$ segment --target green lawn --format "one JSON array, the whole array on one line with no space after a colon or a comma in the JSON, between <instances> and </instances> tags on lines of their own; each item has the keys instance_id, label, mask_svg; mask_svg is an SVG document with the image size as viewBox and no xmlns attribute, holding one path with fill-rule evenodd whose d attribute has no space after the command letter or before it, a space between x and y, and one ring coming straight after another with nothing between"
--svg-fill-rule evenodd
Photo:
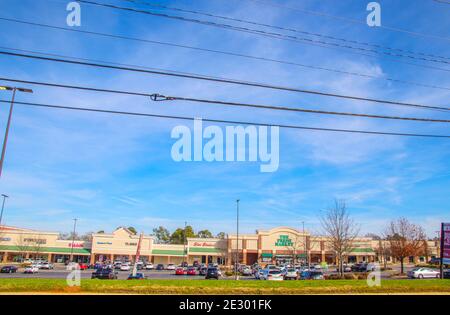
<instances>
[{"instance_id":1,"label":"green lawn","mask_svg":"<svg viewBox=\"0 0 450 315\"><path fill-rule=\"evenodd\" d=\"M382 282L380 287L369 287L365 280L335 280L289 281L276 282L268 281L245 281L223 280L146 280L138 281L116 280L93 280L87 279L81 281L81 287L67 287L65 279L0 279L0 292L6 293L19 292L75 293L119 293L150 294L336 294L359 293L450 293L450 280L441 280L437 279L427 280L386 280Z\"/></svg>"}]
</instances>

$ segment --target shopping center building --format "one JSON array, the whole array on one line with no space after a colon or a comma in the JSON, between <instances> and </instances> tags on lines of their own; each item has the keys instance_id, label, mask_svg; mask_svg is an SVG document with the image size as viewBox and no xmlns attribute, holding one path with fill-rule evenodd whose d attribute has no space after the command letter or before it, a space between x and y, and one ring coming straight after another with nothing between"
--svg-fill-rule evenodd
<instances>
[{"instance_id":1,"label":"shopping center building","mask_svg":"<svg viewBox=\"0 0 450 315\"><path fill-rule=\"evenodd\" d=\"M255 234L230 234L223 239L213 238L188 238L186 244L158 244L154 236L148 235L142 235L140 254L141 260L159 264L180 263L186 260L190 265L195 261L202 263L217 263L221 265L233 265L236 260L244 264L294 262L308 261L312 263L319 263L326 262L333 265L336 261L333 252L326 237L314 236L309 233L286 227L278 227L268 230L257 230ZM136 235L126 228L121 227L110 233L99 233L93 234L90 241L66 240L59 239L59 233L39 231L6 226L0 226L0 261L5 263L30 258L40 258L53 262L63 262L72 259L80 262L133 261L137 251L140 235ZM352 251L344 258L349 262L371 262L384 260L379 254L380 241L369 238L359 238L354 240ZM427 241L427 248L428 254L420 257L410 257L409 261L414 263L423 262L433 257L437 256L438 246L435 241ZM387 257L387 262L394 262L393 258Z\"/></svg>"}]
</instances>

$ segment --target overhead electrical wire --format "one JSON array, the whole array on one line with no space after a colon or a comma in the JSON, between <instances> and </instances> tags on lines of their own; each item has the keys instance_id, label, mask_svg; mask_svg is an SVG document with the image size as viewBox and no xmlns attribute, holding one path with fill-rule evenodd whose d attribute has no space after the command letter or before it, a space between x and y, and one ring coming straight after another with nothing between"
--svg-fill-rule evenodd
<instances>
[{"instance_id":1,"label":"overhead electrical wire","mask_svg":"<svg viewBox=\"0 0 450 315\"><path fill-rule=\"evenodd\" d=\"M367 22L362 20L334 15L322 12L306 9L299 8L285 5L284 4L274 3L270 1L256 0L246 0L258 3L268 6L276 7L304 13L312 15L324 17L356 24L367 26ZM384 29L391 31L398 32L419 37L436 39L441 40L450 41L450 38L437 35L429 34L422 33L385 25L381 25L376 28Z\"/></svg>"},{"instance_id":2,"label":"overhead electrical wire","mask_svg":"<svg viewBox=\"0 0 450 315\"><path fill-rule=\"evenodd\" d=\"M49 61L63 63L88 66L109 69L128 71L151 74L177 77L222 83L263 88L276 90L310 94L314 95L339 98L346 99L364 101L402 106L414 107L433 110L440 110L449 111L450 108L403 102L388 100L370 98L332 93L283 86L273 85L265 83L246 81L239 80L221 77L214 77L191 73L170 71L163 69L152 69L154 70L139 68L127 67L80 61L71 60L58 58L16 53L4 51L0 51L0 55L5 55Z\"/></svg>"},{"instance_id":3,"label":"overhead electrical wire","mask_svg":"<svg viewBox=\"0 0 450 315\"><path fill-rule=\"evenodd\" d=\"M45 82L19 80L7 78L0 78L0 81L18 82L28 84L54 87L61 88L74 89L98 92L102 92L137 96L148 97L154 101L186 101L222 105L231 106L246 107L264 109L310 113L315 114L336 115L360 117L371 118L401 120L444 123L450 123L450 120L413 117L390 116L382 115L364 114L340 112L317 110L280 106L274 106L253 104L233 102L214 100L174 96L166 96L156 93L148 93L123 90L97 88L74 85L68 85Z\"/></svg>"},{"instance_id":4,"label":"overhead electrical wire","mask_svg":"<svg viewBox=\"0 0 450 315\"><path fill-rule=\"evenodd\" d=\"M307 38L302 38L295 36L271 32L232 25L213 22L189 18L150 11L118 6L113 4L101 3L93 1L81 0L77 0L78 2L102 7L139 13L165 18L210 26L242 32L250 33L268 37L297 42L299 42L326 47L334 46L338 48L349 49L359 51L355 53L373 57L375 56L367 53L372 53L384 55L391 57L404 57L412 59L435 62L438 63L450 64L450 62L441 60L434 60L422 57L417 57L384 51L378 51L371 49L359 47L351 46L347 44L342 44Z\"/></svg>"},{"instance_id":5,"label":"overhead electrical wire","mask_svg":"<svg viewBox=\"0 0 450 315\"><path fill-rule=\"evenodd\" d=\"M67 28L45 24L13 19L5 18L0 17L0 20L17 23L36 26L53 29L81 33L91 35L128 40L141 42L149 44L153 44L174 47L219 54L258 60L275 63L301 67L349 75L388 81L393 82L429 88L445 90L450 90L450 88L446 87L421 83L387 77L383 77L362 73L348 71L324 67L305 64L294 62L275 59L226 51L198 47L160 41L150 40L125 36L81 30L73 28ZM0 49L5 49L25 52L29 52L47 55L60 56L63 55L52 54L27 50L4 47L0 47ZM432 67L430 69L448 71L445 69ZM78 60L83 58L74 58Z\"/></svg>"},{"instance_id":6,"label":"overhead electrical wire","mask_svg":"<svg viewBox=\"0 0 450 315\"><path fill-rule=\"evenodd\" d=\"M155 8L161 8L163 9L193 14L210 17L242 23L266 27L281 30L298 33L306 35L313 36L355 44L360 45L382 49L395 51L428 57L450 60L450 57L437 55L434 54L418 52L405 49L391 47L383 45L347 39L319 33L301 30L293 28L274 25L236 18L232 17L209 13L201 11L195 10L191 10L149 2L148 1L132 0L122 0L122 1L136 4L140 4Z\"/></svg>"},{"instance_id":7,"label":"overhead electrical wire","mask_svg":"<svg viewBox=\"0 0 450 315\"><path fill-rule=\"evenodd\" d=\"M300 108L280 106L274 106L244 103L214 100L194 98L171 96L166 96L158 94L154 94L151 98L155 101L185 101L221 105L227 106L242 107L263 109L283 111L301 112L315 114L333 115L348 116L383 119L402 120L439 123L450 123L450 120L438 119L424 118L412 117L390 116L383 115L365 114L342 112L329 111Z\"/></svg>"},{"instance_id":8,"label":"overhead electrical wire","mask_svg":"<svg viewBox=\"0 0 450 315\"><path fill-rule=\"evenodd\" d=\"M450 139L450 135L423 134L413 133L386 132L348 129L326 128L294 125L261 123L243 121L229 120L205 118L201 119L207 122L222 123L244 125L267 126L267 127L276 126L282 128L315 131L338 132L345 133L375 135L403 136L410 137L439 138L446 138ZM170 115L154 114L137 112L109 110L84 107L79 107L55 105L38 103L22 102L18 101L14 103L18 105L58 109L73 110L91 112L114 114L122 115L139 116L165 119L186 120L193 120L199 117L191 117ZM1 103L8 103L11 101L5 100L0 100Z\"/></svg>"}]
</instances>

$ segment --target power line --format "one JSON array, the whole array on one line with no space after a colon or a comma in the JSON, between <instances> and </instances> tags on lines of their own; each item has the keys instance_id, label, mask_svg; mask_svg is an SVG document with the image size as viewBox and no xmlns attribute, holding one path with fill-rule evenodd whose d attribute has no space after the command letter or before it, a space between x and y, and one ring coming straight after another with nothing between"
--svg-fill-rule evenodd
<instances>
[{"instance_id":1,"label":"power line","mask_svg":"<svg viewBox=\"0 0 450 315\"><path fill-rule=\"evenodd\" d=\"M417 52L409 50L391 47L372 43L364 42L342 38L324 34L296 29L288 27L273 25L247 20L209 13L201 11L195 10L191 10L147 2L148 1L130 0L121 0L123 1L132 3L136 4L140 4L156 8L161 8L185 13L189 13L204 16L243 23L260 26L281 30L292 32L334 40L377 48L378 49L382 49L395 51L428 57L445 59L450 60L450 57L436 55L428 53Z\"/></svg>"},{"instance_id":2,"label":"power line","mask_svg":"<svg viewBox=\"0 0 450 315\"><path fill-rule=\"evenodd\" d=\"M450 123L450 120L437 119L423 118L411 117L389 116L382 115L364 114L343 112L339 112L309 109L288 107L283 106L274 106L254 104L231 102L226 101L212 100L193 98L182 97L172 96L166 96L158 94L152 95L152 100L157 101L183 101L196 102L229 106L241 107L254 108L275 110L284 111L300 112L316 114L335 115L347 116L384 119L401 120L416 121L427 122Z\"/></svg>"},{"instance_id":3,"label":"power line","mask_svg":"<svg viewBox=\"0 0 450 315\"><path fill-rule=\"evenodd\" d=\"M267 126L267 127L276 126L281 128L306 130L315 131L340 132L345 133L355 133L373 135L380 135L401 136L414 137L437 138L450 138L450 135L421 134L413 133L402 133L390 132L370 131L362 130L342 129L330 128L314 127L293 125L277 124L261 123L242 121L228 120L205 118L201 120L208 122L221 123L244 125ZM192 117L169 115L154 114L137 112L123 111L108 110L91 108L54 105L38 103L22 102L16 102L17 105L40 107L46 108L61 109L82 111L124 115L150 117L165 119L186 120L193 120L197 117ZM6 100L0 100L1 103L10 103Z\"/></svg>"},{"instance_id":4,"label":"power line","mask_svg":"<svg viewBox=\"0 0 450 315\"><path fill-rule=\"evenodd\" d=\"M339 16L334 15L312 10L303 9L295 7L287 6L282 4L274 3L269 1L257 0L247 0L252 1L258 3L269 6L282 8L286 9L300 12L312 15L330 18L343 21L367 26L366 22L361 20ZM382 25L376 28L385 29L391 31L403 33L419 37L436 39L441 40L450 41L450 38L436 35L422 33L389 26Z\"/></svg>"},{"instance_id":5,"label":"power line","mask_svg":"<svg viewBox=\"0 0 450 315\"><path fill-rule=\"evenodd\" d=\"M52 87L74 89L101 92L120 94L138 96L148 97L154 101L172 101L177 100L195 102L214 104L230 106L245 107L274 110L287 111L311 113L315 114L336 115L372 118L401 120L416 121L428 122L449 123L450 120L436 119L412 117L388 116L340 112L317 110L299 108L263 105L243 103L204 99L173 96L166 96L155 93L148 93L111 89L96 88L90 87L72 85L54 84L55 83L28 81L11 79L0 78L0 80L24 83L28 84L48 86Z\"/></svg>"},{"instance_id":6,"label":"power line","mask_svg":"<svg viewBox=\"0 0 450 315\"><path fill-rule=\"evenodd\" d=\"M417 57L395 53L370 49L359 47L351 46L347 44L342 44L317 40L278 33L271 32L232 25L201 20L166 14L156 12L125 7L122 7L115 5L84 0L77 0L78 2L92 5L137 13L141 13L154 16L176 20L221 28L231 30L255 34L267 37L276 38L283 40L306 43L309 44L324 47L334 46L338 48L358 50L355 53L373 57L375 56L367 53L372 53L384 55L391 57L406 57L412 59L435 62L438 63L450 64L450 62L439 60L433 60L422 57ZM365 52L361 54L359 51Z\"/></svg>"},{"instance_id":7,"label":"power line","mask_svg":"<svg viewBox=\"0 0 450 315\"><path fill-rule=\"evenodd\" d=\"M86 34L91 35L120 39L135 41L146 43L194 50L220 54L257 60L302 67L307 68L355 76L384 80L397 83L406 84L428 88L447 90L450 90L450 87L445 87L409 81L386 77L380 77L368 74L347 71L318 66L309 65L295 62L274 59L226 51L204 48L185 45L167 42L143 39L118 35L80 30L73 28L67 28L44 24L20 20L4 18L0 17L0 20L17 23L42 27L59 30ZM66 57L66 56L33 51L6 47L0 47L2 49L36 53L40 54ZM446 69L423 65L413 64L413 65L444 71L450 71ZM71 57L67 57L68 58L84 60L90 60L87 59ZM120 64L118 63L110 63L113 64Z\"/></svg>"},{"instance_id":8,"label":"power line","mask_svg":"<svg viewBox=\"0 0 450 315\"><path fill-rule=\"evenodd\" d=\"M87 62L47 57L25 54L14 53L10 52L0 51L0 54L49 61L72 64L89 66L101 68L112 69L160 75L177 77L201 80L214 82L256 87L276 90L310 94L314 95L332 97L355 100L381 103L393 105L413 107L436 110L443 110L448 111L450 108L402 102L387 100L370 98L355 96L323 92L282 86L278 86L264 83L245 81L227 78L204 76L199 74L191 73L168 72L167 70L160 69L156 70L152 70L118 66ZM31 82L33 81L13 80L15 82ZM5 78L0 78L0 80L10 81L11 79Z\"/></svg>"}]
</instances>

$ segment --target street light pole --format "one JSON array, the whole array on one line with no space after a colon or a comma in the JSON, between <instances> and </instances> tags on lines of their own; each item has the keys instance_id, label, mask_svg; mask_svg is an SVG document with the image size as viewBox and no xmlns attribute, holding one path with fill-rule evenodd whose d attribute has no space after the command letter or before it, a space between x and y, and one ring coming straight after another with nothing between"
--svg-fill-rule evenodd
<instances>
[{"instance_id":1,"label":"street light pole","mask_svg":"<svg viewBox=\"0 0 450 315\"><path fill-rule=\"evenodd\" d=\"M238 198L236 201L236 211L237 209L236 216L236 229L237 233L236 242L236 250L235 267L235 280L238 280L238 275L237 273L239 257L239 204L240 200Z\"/></svg>"},{"instance_id":2,"label":"street light pole","mask_svg":"<svg viewBox=\"0 0 450 315\"><path fill-rule=\"evenodd\" d=\"M305 264L307 261L306 246L306 238L304 225L304 221L302 221L302 232L304 240L303 242L304 244L303 243L304 247L303 245L304 249L304 253L303 253L305 256L304 255L305 259Z\"/></svg>"},{"instance_id":3,"label":"street light pole","mask_svg":"<svg viewBox=\"0 0 450 315\"><path fill-rule=\"evenodd\" d=\"M183 261L182 265L183 263L183 266L186 260L186 233L187 223L185 220L184 233L184 239L183 246L184 244L183 257ZM206 263L208 263L207 261Z\"/></svg>"},{"instance_id":4,"label":"street light pole","mask_svg":"<svg viewBox=\"0 0 450 315\"><path fill-rule=\"evenodd\" d=\"M1 207L0 218L0 226L1 226L3 214L5 203L6 198L9 198L9 196L4 194L0 195L3 197L2 208Z\"/></svg>"},{"instance_id":5,"label":"street light pole","mask_svg":"<svg viewBox=\"0 0 450 315\"><path fill-rule=\"evenodd\" d=\"M0 86L0 90L6 90L13 91L10 107L9 112L6 129L3 143L1 156L0 163L0 178L1 176L4 162L6 151L7 142L8 138L9 132L12 116L14 103L15 99L16 91L28 93L32 93L34 92L30 89L21 88L4 86Z\"/></svg>"},{"instance_id":6,"label":"street light pole","mask_svg":"<svg viewBox=\"0 0 450 315\"><path fill-rule=\"evenodd\" d=\"M77 218L72 219L74 220L74 224L72 236L72 242L71 247L70 262L74 261L73 260L73 253L75 237L76 229Z\"/></svg>"}]
</instances>

